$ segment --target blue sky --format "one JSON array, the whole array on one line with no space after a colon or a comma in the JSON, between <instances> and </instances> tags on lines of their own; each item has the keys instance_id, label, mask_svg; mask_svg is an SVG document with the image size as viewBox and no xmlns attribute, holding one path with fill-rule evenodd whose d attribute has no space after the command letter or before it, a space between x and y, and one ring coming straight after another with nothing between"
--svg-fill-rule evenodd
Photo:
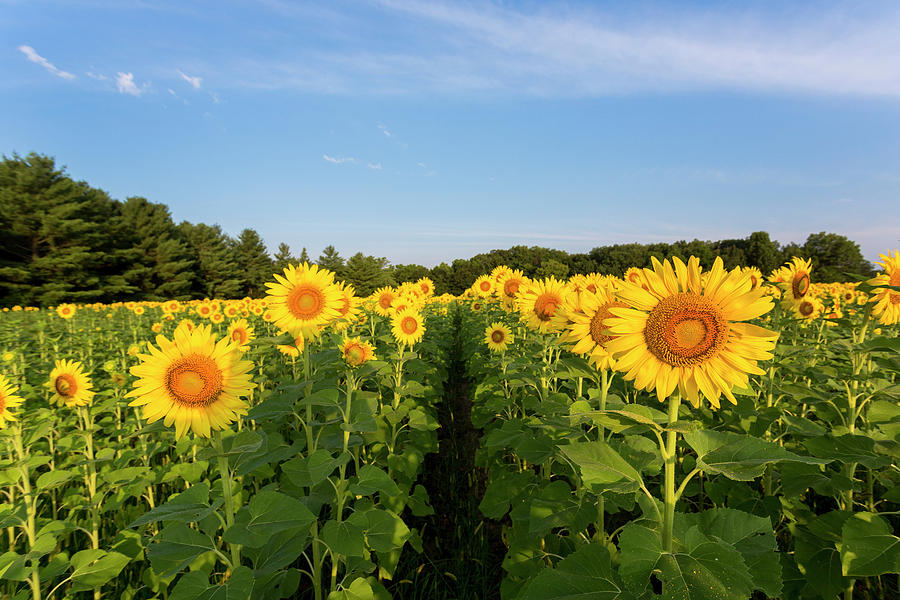
<instances>
[{"instance_id":1,"label":"blue sky","mask_svg":"<svg viewBox=\"0 0 900 600\"><path fill-rule=\"evenodd\" d=\"M900 244L900 4L894 2L491 2L237 2L0 0L0 154L37 152L54 156L73 175L121 199L136 195L169 205L175 219L216 223L235 236L244 226L258 230L272 251L281 240L316 255L330 243L346 256L357 251L428 265L518 243L581 251L609 243L734 238L764 229L783 244L826 229L858 240L867 259Z\"/></svg>"}]
</instances>

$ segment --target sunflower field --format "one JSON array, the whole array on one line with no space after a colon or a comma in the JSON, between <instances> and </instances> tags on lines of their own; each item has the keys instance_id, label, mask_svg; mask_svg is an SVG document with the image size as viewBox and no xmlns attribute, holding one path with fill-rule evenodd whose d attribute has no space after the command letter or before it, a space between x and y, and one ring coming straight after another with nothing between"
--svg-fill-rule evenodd
<instances>
[{"instance_id":1,"label":"sunflower field","mask_svg":"<svg viewBox=\"0 0 900 600\"><path fill-rule=\"evenodd\" d=\"M652 268L630 268L622 278L595 274L533 280L508 267L484 274L462 296L436 295L430 279L379 289L365 299L317 265L291 265L272 277L265 297L4 308L0 317L0 598L95 598L380 600L390 598L696 600L898 598L900 499L900 251L882 255L879 275L852 283L811 283L812 264L797 257L767 277L754 268L725 269L719 258L706 270L697 259L652 260Z\"/></svg>"}]
</instances>

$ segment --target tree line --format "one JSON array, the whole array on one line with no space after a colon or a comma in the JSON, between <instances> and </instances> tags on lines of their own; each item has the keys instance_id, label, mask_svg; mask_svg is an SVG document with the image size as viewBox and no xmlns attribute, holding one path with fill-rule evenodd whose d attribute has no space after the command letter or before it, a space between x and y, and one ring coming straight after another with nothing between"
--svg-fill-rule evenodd
<instances>
[{"instance_id":1,"label":"tree line","mask_svg":"<svg viewBox=\"0 0 900 600\"><path fill-rule=\"evenodd\" d=\"M501 264L522 270L527 277L564 276L593 272L621 276L629 266L649 267L653 258L698 256L705 267L719 255L727 266L756 266L765 274L795 255L814 260L814 281L844 281L847 273L871 274L872 265L863 259L858 244L838 234L822 232L810 235L804 244L779 245L765 232L756 232L743 239L598 246L585 253L571 253L551 248L520 246L485 253L429 268L418 264L392 264L385 258L357 253L345 259L330 245L314 260L304 247L298 257L285 242L271 255L255 229L246 228L233 238L218 225L175 223L167 206L136 196L118 202L103 191L69 177L50 157L33 153L23 157L15 154L0 161L0 306L24 305L45 306L66 302L104 302L138 300L259 297L265 293L265 282L291 262L314 262L335 272L339 278L354 285L359 295L368 295L379 287L431 277L437 293L463 293L478 276Z\"/></svg>"}]
</instances>

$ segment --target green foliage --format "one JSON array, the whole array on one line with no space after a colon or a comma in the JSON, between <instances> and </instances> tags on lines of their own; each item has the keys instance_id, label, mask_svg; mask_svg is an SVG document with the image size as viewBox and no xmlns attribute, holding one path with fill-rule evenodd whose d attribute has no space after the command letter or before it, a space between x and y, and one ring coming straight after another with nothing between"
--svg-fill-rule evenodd
<instances>
[{"instance_id":1,"label":"green foliage","mask_svg":"<svg viewBox=\"0 0 900 600\"><path fill-rule=\"evenodd\" d=\"M253 297L261 297L265 295L265 282L271 280L275 267L273 261L269 256L265 246L256 231L244 228L233 247L233 255L243 277L243 290L241 295Z\"/></svg>"},{"instance_id":2,"label":"green foliage","mask_svg":"<svg viewBox=\"0 0 900 600\"><path fill-rule=\"evenodd\" d=\"M395 284L391 278L387 259L364 255L358 252L351 257L343 268L343 279L354 286L357 296L367 296L380 287Z\"/></svg>"}]
</instances>

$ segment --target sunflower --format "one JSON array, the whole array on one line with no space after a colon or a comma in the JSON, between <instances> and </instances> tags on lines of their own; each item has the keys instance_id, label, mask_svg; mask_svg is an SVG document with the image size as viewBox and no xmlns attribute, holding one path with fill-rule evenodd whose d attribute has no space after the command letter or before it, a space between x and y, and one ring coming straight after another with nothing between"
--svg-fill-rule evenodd
<instances>
[{"instance_id":1,"label":"sunflower","mask_svg":"<svg viewBox=\"0 0 900 600\"><path fill-rule=\"evenodd\" d=\"M305 342L304 337L301 335L294 338L294 345L277 345L276 348L283 354L292 358L297 358L303 350L305 346Z\"/></svg>"},{"instance_id":2,"label":"sunflower","mask_svg":"<svg viewBox=\"0 0 900 600\"><path fill-rule=\"evenodd\" d=\"M810 285L811 261L802 259L797 257L793 257L792 261L786 264L782 269L781 274L782 282L779 284L785 292L783 296L783 304L796 303L805 297L809 291Z\"/></svg>"},{"instance_id":3,"label":"sunflower","mask_svg":"<svg viewBox=\"0 0 900 600\"><path fill-rule=\"evenodd\" d=\"M368 342L362 342L359 337L350 339L346 337L340 347L341 354L345 362L350 366L357 367L374 358L374 347Z\"/></svg>"},{"instance_id":4,"label":"sunflower","mask_svg":"<svg viewBox=\"0 0 900 600\"><path fill-rule=\"evenodd\" d=\"M564 283L551 276L546 279L530 282L524 289L519 291L515 304L527 326L542 333L559 330L564 325L565 320L558 310L563 303L566 293L566 288Z\"/></svg>"},{"instance_id":5,"label":"sunflower","mask_svg":"<svg viewBox=\"0 0 900 600\"><path fill-rule=\"evenodd\" d=\"M5 376L0 375L0 428L5 427L6 421L13 421L17 420L15 416L9 409L17 407L25 400L16 394L17 390Z\"/></svg>"},{"instance_id":6,"label":"sunflower","mask_svg":"<svg viewBox=\"0 0 900 600\"><path fill-rule=\"evenodd\" d=\"M478 277L472 285L472 288L477 295L483 298L490 296L494 290L494 285L493 281L489 275L483 275Z\"/></svg>"},{"instance_id":7,"label":"sunflower","mask_svg":"<svg viewBox=\"0 0 900 600\"><path fill-rule=\"evenodd\" d=\"M714 408L718 408L721 394L736 405L732 390L733 386L748 387L748 374L764 374L755 362L770 359L779 334L742 321L759 317L772 309L773 302L761 289L751 290L750 279L737 268L729 272L725 271L722 260L717 258L704 283L698 258L692 256L687 265L677 258L661 263L654 257L652 269L644 269L643 273L648 289L636 284L625 284L616 295L630 307L610 307L613 317L604 320L607 335L620 336L607 342L607 349L617 359L616 369L625 373L625 379L633 381L637 389L655 390L659 400L664 401L677 388L695 407L699 407L699 394L704 395Z\"/></svg>"},{"instance_id":8,"label":"sunflower","mask_svg":"<svg viewBox=\"0 0 900 600\"><path fill-rule=\"evenodd\" d=\"M413 308L408 308L394 314L391 319L391 331L394 338L399 344L411 346L420 341L424 334L425 328L422 316L418 311Z\"/></svg>"},{"instance_id":9,"label":"sunflower","mask_svg":"<svg viewBox=\"0 0 900 600\"><path fill-rule=\"evenodd\" d=\"M760 270L756 267L746 267L742 269L744 273L749 275L751 282L751 289L756 289L760 287L764 281L763 275Z\"/></svg>"},{"instance_id":10,"label":"sunflower","mask_svg":"<svg viewBox=\"0 0 900 600\"><path fill-rule=\"evenodd\" d=\"M226 317L220 312L215 312L210 315L209 319L212 323L217 324L223 323Z\"/></svg>"},{"instance_id":11,"label":"sunflower","mask_svg":"<svg viewBox=\"0 0 900 600\"><path fill-rule=\"evenodd\" d=\"M414 283L419 289L422 296L427 298L433 296L434 292L434 284L432 280L428 277L422 277Z\"/></svg>"},{"instance_id":12,"label":"sunflower","mask_svg":"<svg viewBox=\"0 0 900 600\"><path fill-rule=\"evenodd\" d=\"M375 301L374 308L377 313L382 316L389 316L392 304L398 292L392 287L387 286L377 289L374 293Z\"/></svg>"},{"instance_id":13,"label":"sunflower","mask_svg":"<svg viewBox=\"0 0 900 600\"><path fill-rule=\"evenodd\" d=\"M275 274L276 283L267 282L269 307L272 311L277 326L295 335L316 336L321 328L337 318L341 304L341 291L334 283L334 274L328 270L304 263L298 267L290 265L284 269L283 276Z\"/></svg>"},{"instance_id":14,"label":"sunflower","mask_svg":"<svg viewBox=\"0 0 900 600\"><path fill-rule=\"evenodd\" d=\"M51 372L47 384L51 389L53 394L51 401L57 402L60 406L64 405L70 407L84 406L90 403L95 393L92 389L92 383L90 378L84 371L83 363L64 359L55 361L55 367Z\"/></svg>"},{"instance_id":15,"label":"sunflower","mask_svg":"<svg viewBox=\"0 0 900 600\"><path fill-rule=\"evenodd\" d=\"M162 307L163 313L174 313L180 311L180 304L178 300L170 300L163 303Z\"/></svg>"},{"instance_id":16,"label":"sunflower","mask_svg":"<svg viewBox=\"0 0 900 600\"><path fill-rule=\"evenodd\" d=\"M792 314L797 319L810 321L819 317L825 309L824 304L820 298L810 295L797 302L790 303L789 306Z\"/></svg>"},{"instance_id":17,"label":"sunflower","mask_svg":"<svg viewBox=\"0 0 900 600\"><path fill-rule=\"evenodd\" d=\"M76 306L73 304L61 304L56 308L56 312L58 316L64 319L71 319L74 315L76 311Z\"/></svg>"},{"instance_id":18,"label":"sunflower","mask_svg":"<svg viewBox=\"0 0 900 600\"><path fill-rule=\"evenodd\" d=\"M255 338L254 329L244 318L231 322L227 330L228 337L237 344L242 352L246 352L249 348L248 343Z\"/></svg>"},{"instance_id":19,"label":"sunflower","mask_svg":"<svg viewBox=\"0 0 900 600\"><path fill-rule=\"evenodd\" d=\"M157 334L161 333L163 328L163 324L160 322L156 322L151 326L151 330L152 332Z\"/></svg>"},{"instance_id":20,"label":"sunflower","mask_svg":"<svg viewBox=\"0 0 900 600\"><path fill-rule=\"evenodd\" d=\"M140 406L145 419L150 423L163 419L166 426L175 425L176 439L180 439L189 429L201 437L209 437L211 430L223 430L240 415L247 413L247 404L240 398L250 393L253 388L250 372L254 364L243 359L237 344L227 338L217 340L206 324L188 332L184 330L177 330L172 341L161 335L156 338L159 348L148 343L150 354L140 354L141 363L129 369L138 379L126 397L136 397L129 406Z\"/></svg>"},{"instance_id":21,"label":"sunflower","mask_svg":"<svg viewBox=\"0 0 900 600\"><path fill-rule=\"evenodd\" d=\"M497 280L496 288L501 298L508 307L512 306L519 292L526 284L530 283L530 280L525 276L521 270L506 270L501 272Z\"/></svg>"},{"instance_id":22,"label":"sunflower","mask_svg":"<svg viewBox=\"0 0 900 600\"><path fill-rule=\"evenodd\" d=\"M900 292L885 288L878 290L874 290L870 302L874 303L872 315L879 317L879 323L883 325L890 325L900 322ZM879 255L882 261L875 263L883 268L883 272L867 282L874 286L900 286L900 251L895 250L891 253Z\"/></svg>"},{"instance_id":23,"label":"sunflower","mask_svg":"<svg viewBox=\"0 0 900 600\"><path fill-rule=\"evenodd\" d=\"M339 318L333 325L335 331L342 331L348 328L355 319L359 311L360 300L355 294L355 288L351 285L344 282L338 282L337 285L341 293L341 296L338 311Z\"/></svg>"},{"instance_id":24,"label":"sunflower","mask_svg":"<svg viewBox=\"0 0 900 600\"><path fill-rule=\"evenodd\" d=\"M613 292L606 288L600 288L597 293L583 292L580 295L579 311L566 310L567 316L570 322L561 338L563 341L574 342L571 352L582 355L587 355L590 363L600 370L615 369L615 361L607 348L608 343L616 337L607 333L604 321L613 316L610 310L616 308L628 307L624 302L617 301Z\"/></svg>"},{"instance_id":25,"label":"sunflower","mask_svg":"<svg viewBox=\"0 0 900 600\"><path fill-rule=\"evenodd\" d=\"M513 337L509 327L502 323L498 322L494 322L485 329L485 336L484 340L490 350L494 352L503 352L507 350L508 344L512 343Z\"/></svg>"},{"instance_id":26,"label":"sunflower","mask_svg":"<svg viewBox=\"0 0 900 600\"><path fill-rule=\"evenodd\" d=\"M635 267L629 267L624 274L624 279L626 283L640 285L644 290L648 289L643 269Z\"/></svg>"}]
</instances>

